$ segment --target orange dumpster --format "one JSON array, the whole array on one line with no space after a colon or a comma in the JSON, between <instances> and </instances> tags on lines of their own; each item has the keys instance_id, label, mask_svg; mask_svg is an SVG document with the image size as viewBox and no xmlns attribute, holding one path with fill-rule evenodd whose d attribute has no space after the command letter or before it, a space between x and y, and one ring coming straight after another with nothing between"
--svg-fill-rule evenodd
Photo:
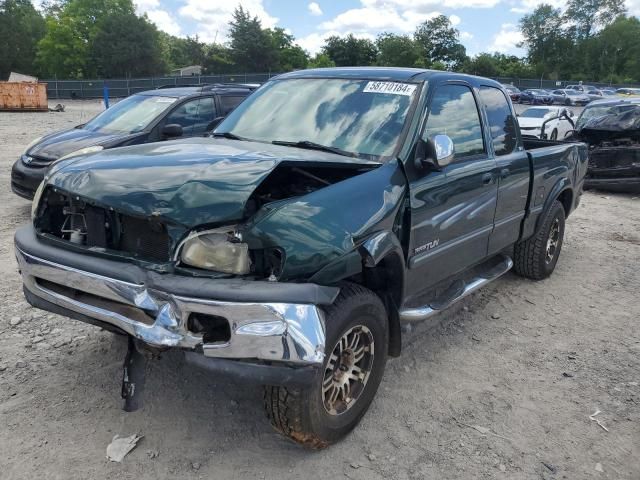
<instances>
[{"instance_id":1,"label":"orange dumpster","mask_svg":"<svg viewBox=\"0 0 640 480\"><path fill-rule=\"evenodd\" d=\"M47 83L17 82L0 82L0 111L47 111L48 107L46 87Z\"/></svg>"}]
</instances>

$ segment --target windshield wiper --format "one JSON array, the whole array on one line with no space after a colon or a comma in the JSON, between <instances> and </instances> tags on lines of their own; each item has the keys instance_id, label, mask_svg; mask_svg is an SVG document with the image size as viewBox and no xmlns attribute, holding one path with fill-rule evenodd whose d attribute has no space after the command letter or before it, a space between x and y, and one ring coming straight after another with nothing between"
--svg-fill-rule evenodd
<instances>
[{"instance_id":1,"label":"windshield wiper","mask_svg":"<svg viewBox=\"0 0 640 480\"><path fill-rule=\"evenodd\" d=\"M235 140L249 140L247 139L239 136L230 132L213 132L212 135L214 137L220 137Z\"/></svg>"},{"instance_id":2,"label":"windshield wiper","mask_svg":"<svg viewBox=\"0 0 640 480\"><path fill-rule=\"evenodd\" d=\"M270 143L277 145L290 146L299 148L324 151L344 156L353 157L359 157L356 153L346 151L336 147L328 146L313 142L308 140L294 141L287 141L275 140Z\"/></svg>"}]
</instances>

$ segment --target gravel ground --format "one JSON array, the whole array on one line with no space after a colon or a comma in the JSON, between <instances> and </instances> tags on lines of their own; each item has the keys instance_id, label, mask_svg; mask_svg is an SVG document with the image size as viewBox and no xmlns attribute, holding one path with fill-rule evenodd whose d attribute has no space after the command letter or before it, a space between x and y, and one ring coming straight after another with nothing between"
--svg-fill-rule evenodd
<instances>
[{"instance_id":1,"label":"gravel ground","mask_svg":"<svg viewBox=\"0 0 640 480\"><path fill-rule=\"evenodd\" d=\"M178 352L170 352L149 366L145 408L135 413L122 412L119 391L126 342L97 328L33 309L24 301L11 243L15 228L29 221L30 203L13 196L8 186L11 164L35 135L81 123L101 108L98 102L69 102L66 113L0 113L0 282L0 478L5 479L76 479L237 478L464 479L477 478L532 479L640 479L640 343L638 293L640 289L640 200L629 196L587 191L579 209L568 219L565 245L554 276L537 284L510 273L438 317L434 323L418 325L406 336L403 357L390 360L378 396L358 429L341 443L319 453L306 451L274 434L262 413L261 389L218 380L185 365ZM127 436L136 433L145 436L121 464L107 462L104 451L114 435ZM599 409L600 426L588 417Z\"/></svg>"}]
</instances>

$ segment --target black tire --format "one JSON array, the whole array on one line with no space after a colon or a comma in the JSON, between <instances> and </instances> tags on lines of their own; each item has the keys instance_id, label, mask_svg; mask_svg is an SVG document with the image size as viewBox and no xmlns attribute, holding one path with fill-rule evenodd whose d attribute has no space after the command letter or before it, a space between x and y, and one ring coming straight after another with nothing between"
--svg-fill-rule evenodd
<instances>
[{"instance_id":1,"label":"black tire","mask_svg":"<svg viewBox=\"0 0 640 480\"><path fill-rule=\"evenodd\" d=\"M301 388L270 386L264 386L264 404L267 416L275 429L296 442L310 448L324 448L344 437L357 425L368 409L374 398L383 375L387 358L388 342L388 324L387 313L381 299L371 291L357 284L345 284L334 304L325 309L326 333L325 361L321 370L309 387ZM349 393L357 391L358 395L352 402L340 404L346 409L339 413L330 413L326 406L327 399L324 395L323 386L331 384L336 375L341 375L343 371L335 365L342 361L332 361L334 349L340 348L338 343L346 333L355 331L364 326L365 335L373 348L369 350L367 361L368 374L363 384L347 380L350 386ZM332 369L328 366L330 361L336 366Z\"/></svg>"},{"instance_id":2,"label":"black tire","mask_svg":"<svg viewBox=\"0 0 640 480\"><path fill-rule=\"evenodd\" d=\"M551 134L550 139L556 141L558 137L558 133L557 129L554 129Z\"/></svg>"},{"instance_id":3,"label":"black tire","mask_svg":"<svg viewBox=\"0 0 640 480\"><path fill-rule=\"evenodd\" d=\"M514 248L514 271L520 275L535 280L541 280L551 275L555 268L562 246L565 227L565 209L557 199L545 215L539 230L535 235L523 242L516 244ZM549 242L553 234L555 238L555 245L550 253ZM557 230L557 236L553 233Z\"/></svg>"},{"instance_id":4,"label":"black tire","mask_svg":"<svg viewBox=\"0 0 640 480\"><path fill-rule=\"evenodd\" d=\"M567 106L571 106L571 102L568 98L565 102L566 107Z\"/></svg>"}]
</instances>

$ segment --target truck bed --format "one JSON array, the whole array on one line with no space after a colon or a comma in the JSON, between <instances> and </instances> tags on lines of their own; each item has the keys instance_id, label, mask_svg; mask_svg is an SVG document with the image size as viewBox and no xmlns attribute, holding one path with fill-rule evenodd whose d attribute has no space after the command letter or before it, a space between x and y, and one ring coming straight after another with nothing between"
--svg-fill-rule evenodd
<instances>
[{"instance_id":1,"label":"truck bed","mask_svg":"<svg viewBox=\"0 0 640 480\"><path fill-rule=\"evenodd\" d=\"M530 160L531 175L529 203L523 225L522 238L525 239L532 235L537 224L538 218L546 206L545 202L557 197L556 192L560 192L566 185L571 185L576 195L581 195L588 164L587 145L583 143L572 141L543 140L539 139L523 138L523 144ZM568 215L573 204L573 198L567 200L565 207Z\"/></svg>"}]
</instances>

